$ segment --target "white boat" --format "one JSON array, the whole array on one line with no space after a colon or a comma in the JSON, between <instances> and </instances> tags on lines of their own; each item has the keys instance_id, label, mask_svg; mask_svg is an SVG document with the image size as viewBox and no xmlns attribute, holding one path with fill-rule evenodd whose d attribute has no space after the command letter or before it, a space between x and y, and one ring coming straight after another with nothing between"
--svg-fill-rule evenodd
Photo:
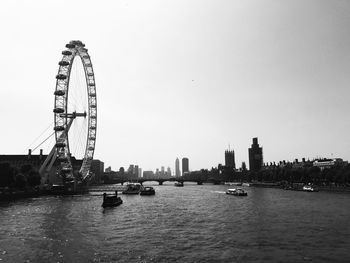
<instances>
[{"instance_id":1,"label":"white boat","mask_svg":"<svg viewBox=\"0 0 350 263\"><path fill-rule=\"evenodd\" d=\"M176 181L174 185L177 187L183 187L184 185L185 184L181 181L177 182Z\"/></svg>"},{"instance_id":2,"label":"white boat","mask_svg":"<svg viewBox=\"0 0 350 263\"><path fill-rule=\"evenodd\" d=\"M142 188L142 185L138 183L128 183L126 186L126 188L123 192L122 190L122 194L139 194Z\"/></svg>"},{"instance_id":3,"label":"white boat","mask_svg":"<svg viewBox=\"0 0 350 263\"><path fill-rule=\"evenodd\" d=\"M226 194L230 195L239 196L247 196L247 191L246 193L243 189L239 188L236 189L236 188L232 189L227 189Z\"/></svg>"},{"instance_id":4,"label":"white boat","mask_svg":"<svg viewBox=\"0 0 350 263\"><path fill-rule=\"evenodd\" d=\"M306 186L303 186L302 190L304 191L311 192L315 192L319 191L315 188L309 185L304 185Z\"/></svg>"}]
</instances>

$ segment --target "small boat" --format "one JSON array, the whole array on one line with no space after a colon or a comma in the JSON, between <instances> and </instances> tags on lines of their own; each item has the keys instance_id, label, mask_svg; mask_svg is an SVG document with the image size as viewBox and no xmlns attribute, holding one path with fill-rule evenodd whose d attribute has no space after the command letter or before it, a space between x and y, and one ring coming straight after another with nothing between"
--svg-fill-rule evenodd
<instances>
[{"instance_id":1,"label":"small boat","mask_svg":"<svg viewBox=\"0 0 350 263\"><path fill-rule=\"evenodd\" d=\"M183 187L184 185L185 184L181 181L182 182L176 182L174 185L177 187Z\"/></svg>"},{"instance_id":2,"label":"small boat","mask_svg":"<svg viewBox=\"0 0 350 263\"><path fill-rule=\"evenodd\" d=\"M115 194L116 195L108 196L105 192L103 195L103 201L102 206L103 208L107 207L111 207L118 206L123 203L122 199L121 198L117 196L117 190Z\"/></svg>"},{"instance_id":3,"label":"small boat","mask_svg":"<svg viewBox=\"0 0 350 263\"><path fill-rule=\"evenodd\" d=\"M141 188L140 195L155 195L155 189L152 187L146 186L148 187L144 187L142 190Z\"/></svg>"},{"instance_id":4,"label":"small boat","mask_svg":"<svg viewBox=\"0 0 350 263\"><path fill-rule=\"evenodd\" d=\"M312 186L308 185L304 185L306 186L303 186L302 190L304 191L311 192L317 192L318 190Z\"/></svg>"},{"instance_id":5,"label":"small boat","mask_svg":"<svg viewBox=\"0 0 350 263\"><path fill-rule=\"evenodd\" d=\"M227 189L226 194L230 195L241 196L247 196L247 191L246 193L243 189L239 188L236 189L236 188L232 189Z\"/></svg>"},{"instance_id":6,"label":"small boat","mask_svg":"<svg viewBox=\"0 0 350 263\"><path fill-rule=\"evenodd\" d=\"M130 183L126 185L126 189L123 191L122 190L122 194L139 194L141 190L142 187L141 184L138 184Z\"/></svg>"}]
</instances>

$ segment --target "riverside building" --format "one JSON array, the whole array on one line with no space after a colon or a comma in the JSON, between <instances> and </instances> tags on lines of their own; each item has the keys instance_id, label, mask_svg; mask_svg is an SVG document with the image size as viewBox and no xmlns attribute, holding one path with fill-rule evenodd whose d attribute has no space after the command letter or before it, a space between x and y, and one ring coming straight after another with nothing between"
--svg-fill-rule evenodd
<instances>
[{"instance_id":1,"label":"riverside building","mask_svg":"<svg viewBox=\"0 0 350 263\"><path fill-rule=\"evenodd\" d=\"M226 150L225 153L225 166L230 168L234 168L234 169L236 168L235 163L235 157L234 150Z\"/></svg>"},{"instance_id":2,"label":"riverside building","mask_svg":"<svg viewBox=\"0 0 350 263\"><path fill-rule=\"evenodd\" d=\"M258 138L253 138L253 145L252 143L251 148L248 149L249 157L249 167L250 171L257 171L261 170L263 163L263 148L259 146L258 142Z\"/></svg>"},{"instance_id":3,"label":"riverside building","mask_svg":"<svg viewBox=\"0 0 350 263\"><path fill-rule=\"evenodd\" d=\"M182 175L183 175L188 172L189 172L189 159L187 158L182 158Z\"/></svg>"},{"instance_id":4,"label":"riverside building","mask_svg":"<svg viewBox=\"0 0 350 263\"><path fill-rule=\"evenodd\" d=\"M179 160L180 159L176 158L175 165L175 176L177 177L181 176L180 167Z\"/></svg>"}]
</instances>

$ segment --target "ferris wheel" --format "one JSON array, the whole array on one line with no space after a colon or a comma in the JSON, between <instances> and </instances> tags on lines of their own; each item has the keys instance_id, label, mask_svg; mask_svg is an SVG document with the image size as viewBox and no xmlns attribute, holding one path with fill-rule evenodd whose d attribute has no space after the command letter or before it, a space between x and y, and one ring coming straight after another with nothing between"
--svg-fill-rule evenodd
<instances>
[{"instance_id":1,"label":"ferris wheel","mask_svg":"<svg viewBox=\"0 0 350 263\"><path fill-rule=\"evenodd\" d=\"M58 73L56 76L56 86L54 94L54 120L55 146L53 150L55 157L54 159L58 160L57 171L64 181L73 181L77 182L86 180L89 176L90 167L93 159L95 148L97 121L97 108L95 78L91 61L88 51L85 46L81 41L75 40L69 42L66 46L67 49L62 52L63 57L59 63ZM79 172L73 172L78 170Z\"/></svg>"}]
</instances>

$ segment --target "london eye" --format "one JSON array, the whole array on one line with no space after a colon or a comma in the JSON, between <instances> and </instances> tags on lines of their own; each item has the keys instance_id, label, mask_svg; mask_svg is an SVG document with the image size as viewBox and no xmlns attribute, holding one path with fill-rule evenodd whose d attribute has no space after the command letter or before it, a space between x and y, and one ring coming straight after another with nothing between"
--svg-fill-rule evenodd
<instances>
[{"instance_id":1,"label":"london eye","mask_svg":"<svg viewBox=\"0 0 350 263\"><path fill-rule=\"evenodd\" d=\"M57 164L57 172L65 182L82 182L88 179L90 175L90 169L94 154L95 148L97 121L97 112L96 89L95 78L92 63L88 51L85 46L81 41L75 40L69 42L66 46L67 49L62 52L63 57L59 62L58 74L56 76L56 85L54 93L54 110L53 108L54 120L55 146L52 153ZM81 161L73 161L73 157L77 160ZM51 166L47 163L46 166Z\"/></svg>"}]
</instances>

